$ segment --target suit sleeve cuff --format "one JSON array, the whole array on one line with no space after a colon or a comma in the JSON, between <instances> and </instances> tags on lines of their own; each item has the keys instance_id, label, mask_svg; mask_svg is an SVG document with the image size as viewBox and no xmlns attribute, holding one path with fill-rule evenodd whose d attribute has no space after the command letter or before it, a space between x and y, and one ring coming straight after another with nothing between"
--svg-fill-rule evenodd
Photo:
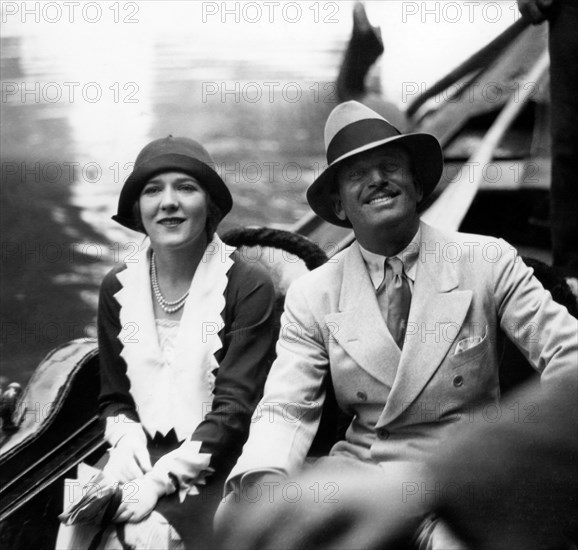
<instances>
[{"instance_id":1,"label":"suit sleeve cuff","mask_svg":"<svg viewBox=\"0 0 578 550\"><path fill-rule=\"evenodd\" d=\"M266 474L274 474L284 478L287 478L287 473L282 470L274 468L261 468L257 469L253 469L228 479L224 488L224 497L231 493L240 494L243 488L248 484L252 482L256 479Z\"/></svg>"}]
</instances>

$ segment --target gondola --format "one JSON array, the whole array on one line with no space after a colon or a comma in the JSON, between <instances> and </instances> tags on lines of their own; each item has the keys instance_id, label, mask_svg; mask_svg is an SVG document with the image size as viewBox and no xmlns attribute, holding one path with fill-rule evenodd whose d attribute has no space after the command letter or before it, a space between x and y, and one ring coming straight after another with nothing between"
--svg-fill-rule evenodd
<instances>
[{"instance_id":1,"label":"gondola","mask_svg":"<svg viewBox=\"0 0 578 550\"><path fill-rule=\"evenodd\" d=\"M441 80L409 106L403 123L410 129L429 132L438 137L444 149L447 166L439 189L424 209L423 218L433 225L502 236L521 247L524 251L544 256L548 249L547 200L549 186L548 97L548 66L545 28L529 27L520 20L501 35ZM52 351L40 364L23 392L12 386L0 398L0 411L3 427L0 437L0 547L14 549L53 549L64 494L64 477L74 477L75 467L82 461L95 462L105 450L102 427L97 418L98 372L98 348L94 339L73 340ZM235 230L222 238L235 246L267 246L287 251L304 260L300 269L313 269L353 241L352 231L332 226L310 213L286 232L264 228ZM377 30L369 24L362 5L356 4L354 18L354 32L337 82L341 100L354 97L375 107L376 98L366 93L363 82L368 69L380 55L381 38ZM337 435L340 427L331 414L326 414L315 443L320 454ZM268 266L274 271L280 309L288 282L299 274L299 269L287 272L288 262ZM503 385L512 386L529 376L530 368L513 350L506 350L506 361L520 364L517 373ZM556 299L573 301L563 279L554 277L549 283ZM490 102L482 95L491 85L496 99ZM494 215L490 221L488 214L490 203ZM495 173L483 168L491 165Z\"/></svg>"}]
</instances>

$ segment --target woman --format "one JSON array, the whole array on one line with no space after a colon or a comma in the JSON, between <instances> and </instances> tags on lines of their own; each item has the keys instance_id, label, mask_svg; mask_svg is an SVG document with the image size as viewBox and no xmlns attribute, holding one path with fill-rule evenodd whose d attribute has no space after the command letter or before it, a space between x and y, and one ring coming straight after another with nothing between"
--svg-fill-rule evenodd
<instances>
[{"instance_id":1,"label":"woman","mask_svg":"<svg viewBox=\"0 0 578 550\"><path fill-rule=\"evenodd\" d=\"M147 234L149 242L137 257L129 258L105 277L101 287L98 315L98 331L101 377L100 409L106 423L105 438L111 446L104 474L125 483L123 500L112 521L126 526L118 534L128 544L130 525L160 514L175 529L187 549L209 546L212 516L222 494L223 483L239 455L248 434L251 415L259 400L270 363L273 339L272 322L274 295L273 285L262 267L244 262L234 249L225 245L214 232L218 224L232 206L232 198L224 182L210 166L213 162L206 150L192 139L168 137L148 144L138 156L133 171L121 191L115 222Z\"/></svg>"}]
</instances>

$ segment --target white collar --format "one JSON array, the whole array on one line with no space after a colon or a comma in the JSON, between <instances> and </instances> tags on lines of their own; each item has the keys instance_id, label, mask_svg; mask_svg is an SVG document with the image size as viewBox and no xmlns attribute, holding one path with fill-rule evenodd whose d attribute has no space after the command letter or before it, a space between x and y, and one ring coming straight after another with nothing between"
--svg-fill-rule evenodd
<instances>
[{"instance_id":1,"label":"white collar","mask_svg":"<svg viewBox=\"0 0 578 550\"><path fill-rule=\"evenodd\" d=\"M150 280L150 244L147 239L146 245L117 277L123 287L114 295L120 306L121 330L118 337L123 347L121 354L127 365L127 376L130 382L130 392L135 402L142 425L152 438L158 432L165 436L173 427L180 441L188 438L211 408L212 400L212 371L219 367L214 355L223 345L218 335L225 325L220 313L226 308L224 294L228 281L227 274L234 262L230 256L235 249L225 245L216 234L207 248L191 282L190 293L185 303L177 337L173 362L170 367L165 364L159 344L155 322Z\"/></svg>"},{"instance_id":2,"label":"white collar","mask_svg":"<svg viewBox=\"0 0 578 550\"><path fill-rule=\"evenodd\" d=\"M393 257L397 257L403 262L405 275L410 279L412 283L415 282L415 277L417 269L417 263L421 233L421 225L407 247ZM361 254L366 265L374 288L377 290L383 281L385 276L385 261L387 257L383 255L377 254L367 250L358 243Z\"/></svg>"}]
</instances>

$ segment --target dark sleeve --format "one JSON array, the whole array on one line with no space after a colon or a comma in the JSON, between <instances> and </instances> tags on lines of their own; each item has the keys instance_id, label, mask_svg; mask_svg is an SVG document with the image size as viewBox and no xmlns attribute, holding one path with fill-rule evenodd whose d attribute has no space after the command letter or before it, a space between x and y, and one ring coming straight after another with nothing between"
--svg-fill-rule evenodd
<instances>
[{"instance_id":1,"label":"dark sleeve","mask_svg":"<svg viewBox=\"0 0 578 550\"><path fill-rule=\"evenodd\" d=\"M130 383L126 374L127 367L125 362L120 355L122 349L122 345L118 337L121 328L119 316L120 307L113 295L122 288L115 275L126 267L120 266L115 268L106 275L101 286L99 296L97 323L99 352L100 381L99 410L102 419L122 413L138 422L138 418L134 401L129 391Z\"/></svg>"},{"instance_id":2,"label":"dark sleeve","mask_svg":"<svg viewBox=\"0 0 578 550\"><path fill-rule=\"evenodd\" d=\"M196 441L202 441L201 452L212 453L211 466L220 474L226 475L236 462L248 435L252 414L263 392L264 385L272 360L276 334L273 326L275 294L273 284L268 274L262 266L243 262L237 253L234 264L229 273L229 281L226 293L225 326L222 336L223 347L216 355L219 365L216 377L212 408L190 438Z\"/></svg>"}]
</instances>

